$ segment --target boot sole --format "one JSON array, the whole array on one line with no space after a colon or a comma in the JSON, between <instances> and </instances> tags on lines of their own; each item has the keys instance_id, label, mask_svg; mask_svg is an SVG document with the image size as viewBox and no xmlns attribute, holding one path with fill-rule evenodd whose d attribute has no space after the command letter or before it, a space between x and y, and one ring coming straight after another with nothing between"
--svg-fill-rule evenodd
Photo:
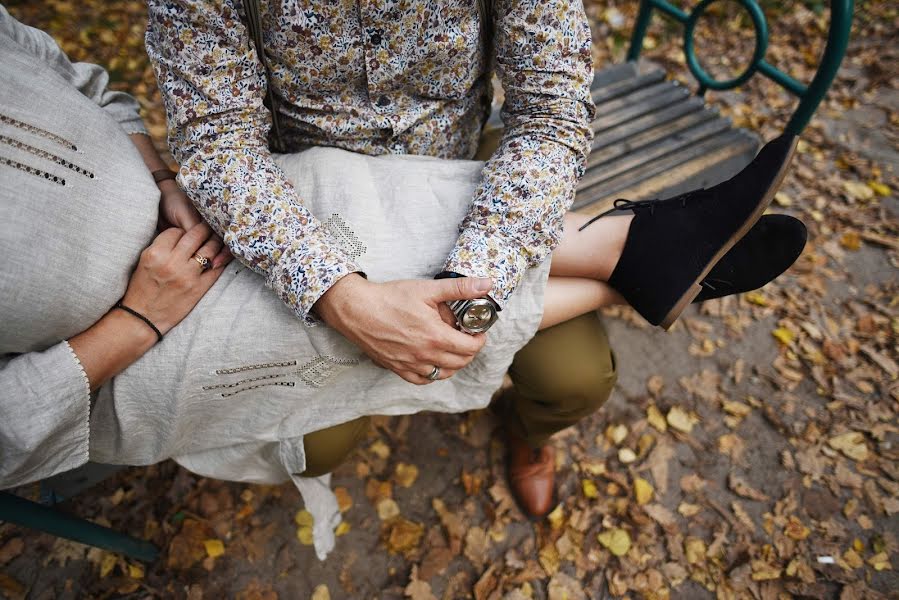
<instances>
[{"instance_id":1,"label":"boot sole","mask_svg":"<svg viewBox=\"0 0 899 600\"><path fill-rule=\"evenodd\" d=\"M754 211L744 223L718 251L661 322L660 327L667 331L699 294L702 290L700 283L723 257L741 238L745 236L762 215L772 201L784 178L790 165L798 143L798 136L794 136L786 157L777 174Z\"/></svg>"}]
</instances>

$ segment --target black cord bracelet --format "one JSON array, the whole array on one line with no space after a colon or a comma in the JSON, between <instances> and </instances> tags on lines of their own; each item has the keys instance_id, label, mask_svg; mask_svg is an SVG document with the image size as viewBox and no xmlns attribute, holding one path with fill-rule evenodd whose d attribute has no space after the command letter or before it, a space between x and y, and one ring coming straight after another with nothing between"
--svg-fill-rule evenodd
<instances>
[{"instance_id":1,"label":"black cord bracelet","mask_svg":"<svg viewBox=\"0 0 899 600\"><path fill-rule=\"evenodd\" d=\"M163 341L163 335L159 330L151 321L141 314L134 310L124 305L120 301L113 307L122 310L136 317L142 321L150 327L154 331L157 336L159 342Z\"/></svg>"}]
</instances>

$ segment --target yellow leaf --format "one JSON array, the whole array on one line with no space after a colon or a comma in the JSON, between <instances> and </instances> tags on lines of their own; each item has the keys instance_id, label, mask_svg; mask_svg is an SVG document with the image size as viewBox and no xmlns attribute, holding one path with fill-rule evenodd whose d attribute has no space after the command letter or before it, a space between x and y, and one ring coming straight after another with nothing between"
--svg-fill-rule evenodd
<instances>
[{"instance_id":1,"label":"yellow leaf","mask_svg":"<svg viewBox=\"0 0 899 600\"><path fill-rule=\"evenodd\" d=\"M607 439L614 445L619 445L628 436L628 429L626 425L621 424L617 425L609 425L606 429L605 434Z\"/></svg>"},{"instance_id":2,"label":"yellow leaf","mask_svg":"<svg viewBox=\"0 0 899 600\"><path fill-rule=\"evenodd\" d=\"M313 531L311 526L301 526L297 528L297 537L301 544L306 545L312 545L313 541Z\"/></svg>"},{"instance_id":3,"label":"yellow leaf","mask_svg":"<svg viewBox=\"0 0 899 600\"><path fill-rule=\"evenodd\" d=\"M351 527L349 523L345 521L341 521L341 522L335 529L335 535L340 536L344 535L350 531Z\"/></svg>"},{"instance_id":4,"label":"yellow leaf","mask_svg":"<svg viewBox=\"0 0 899 600\"><path fill-rule=\"evenodd\" d=\"M297 512L295 516L295 523L299 526L313 526L313 516L306 510L304 509Z\"/></svg>"},{"instance_id":5,"label":"yellow leaf","mask_svg":"<svg viewBox=\"0 0 899 600\"><path fill-rule=\"evenodd\" d=\"M752 304L763 307L767 307L769 303L765 295L759 292L748 292L744 294L744 298Z\"/></svg>"},{"instance_id":6,"label":"yellow leaf","mask_svg":"<svg viewBox=\"0 0 899 600\"><path fill-rule=\"evenodd\" d=\"M857 552L862 552L864 548L864 544L861 539L857 538L855 538L852 545L853 549Z\"/></svg>"},{"instance_id":7,"label":"yellow leaf","mask_svg":"<svg viewBox=\"0 0 899 600\"><path fill-rule=\"evenodd\" d=\"M873 198L875 193L873 189L864 183L852 181L845 181L843 184L845 190L850 198L861 201L867 201Z\"/></svg>"},{"instance_id":8,"label":"yellow leaf","mask_svg":"<svg viewBox=\"0 0 899 600\"><path fill-rule=\"evenodd\" d=\"M851 569L857 569L863 566L864 562L859 554L855 550L850 548L845 551L843 555L843 559L847 565L851 567Z\"/></svg>"},{"instance_id":9,"label":"yellow leaf","mask_svg":"<svg viewBox=\"0 0 899 600\"><path fill-rule=\"evenodd\" d=\"M561 529L564 524L564 511L563 506L560 502L547 517L552 529L557 530Z\"/></svg>"},{"instance_id":10,"label":"yellow leaf","mask_svg":"<svg viewBox=\"0 0 899 600\"><path fill-rule=\"evenodd\" d=\"M310 600L331 600L329 589L326 584L319 584L314 590Z\"/></svg>"},{"instance_id":11,"label":"yellow leaf","mask_svg":"<svg viewBox=\"0 0 899 600\"><path fill-rule=\"evenodd\" d=\"M631 544L631 538L626 530L618 528L613 528L604 531L597 535L598 541L611 552L614 556L624 556L630 548Z\"/></svg>"},{"instance_id":12,"label":"yellow leaf","mask_svg":"<svg viewBox=\"0 0 899 600\"><path fill-rule=\"evenodd\" d=\"M785 328L778 328L772 331L772 335L780 342L785 345L789 345L793 341L795 337L792 331Z\"/></svg>"},{"instance_id":13,"label":"yellow leaf","mask_svg":"<svg viewBox=\"0 0 899 600\"><path fill-rule=\"evenodd\" d=\"M206 552L208 556L214 558L220 556L224 554L224 545L220 540L216 539L208 539L203 541Z\"/></svg>"},{"instance_id":14,"label":"yellow leaf","mask_svg":"<svg viewBox=\"0 0 899 600\"><path fill-rule=\"evenodd\" d=\"M753 580L758 581L777 579L781 577L782 570L771 565L761 560L751 560L752 576L751 576Z\"/></svg>"},{"instance_id":15,"label":"yellow leaf","mask_svg":"<svg viewBox=\"0 0 899 600\"><path fill-rule=\"evenodd\" d=\"M836 436L828 440L828 445L832 448L841 452L852 460L863 461L867 459L868 455L868 450L863 433L853 431Z\"/></svg>"},{"instance_id":16,"label":"yellow leaf","mask_svg":"<svg viewBox=\"0 0 899 600\"><path fill-rule=\"evenodd\" d=\"M384 498L378 502L376 507L378 515L381 520L387 520L400 514L400 510L396 502L390 498Z\"/></svg>"},{"instance_id":17,"label":"yellow leaf","mask_svg":"<svg viewBox=\"0 0 899 600\"><path fill-rule=\"evenodd\" d=\"M638 458L635 452L629 448L621 448L618 453L618 460L624 464L629 464L633 462Z\"/></svg>"},{"instance_id":18,"label":"yellow leaf","mask_svg":"<svg viewBox=\"0 0 899 600\"><path fill-rule=\"evenodd\" d=\"M878 195L883 196L889 196L891 193L891 189L886 185L881 182L873 180L868 182L868 186Z\"/></svg>"},{"instance_id":19,"label":"yellow leaf","mask_svg":"<svg viewBox=\"0 0 899 600\"><path fill-rule=\"evenodd\" d=\"M104 553L100 566L100 577L105 579L113 569L117 563L117 557L110 553Z\"/></svg>"},{"instance_id":20,"label":"yellow leaf","mask_svg":"<svg viewBox=\"0 0 899 600\"><path fill-rule=\"evenodd\" d=\"M859 234L853 231L850 231L843 234L840 239L841 246L848 250L855 251L859 250L861 246L861 240Z\"/></svg>"},{"instance_id":21,"label":"yellow leaf","mask_svg":"<svg viewBox=\"0 0 899 600\"><path fill-rule=\"evenodd\" d=\"M804 525L796 516L790 516L786 525L784 532L786 536L798 541L806 539L809 535L811 533L809 528Z\"/></svg>"},{"instance_id":22,"label":"yellow leaf","mask_svg":"<svg viewBox=\"0 0 899 600\"><path fill-rule=\"evenodd\" d=\"M372 444L369 448L375 455L382 459L388 458L390 454L390 449L388 445L379 439Z\"/></svg>"},{"instance_id":23,"label":"yellow leaf","mask_svg":"<svg viewBox=\"0 0 899 600\"><path fill-rule=\"evenodd\" d=\"M701 539L693 537L688 537L684 542L686 560L690 564L700 564L705 561L705 557L707 551L705 542Z\"/></svg>"},{"instance_id":24,"label":"yellow leaf","mask_svg":"<svg viewBox=\"0 0 899 600\"><path fill-rule=\"evenodd\" d=\"M647 419L649 424L661 432L665 432L667 429L667 423L664 417L657 407L652 403L647 409Z\"/></svg>"},{"instance_id":25,"label":"yellow leaf","mask_svg":"<svg viewBox=\"0 0 899 600\"><path fill-rule=\"evenodd\" d=\"M128 572L129 576L133 579L142 579L145 573L143 567L139 565L129 564L128 567Z\"/></svg>"},{"instance_id":26,"label":"yellow leaf","mask_svg":"<svg viewBox=\"0 0 899 600\"><path fill-rule=\"evenodd\" d=\"M598 490L595 484L592 480L588 479L582 479L582 489L585 497L594 499L599 497Z\"/></svg>"},{"instance_id":27,"label":"yellow leaf","mask_svg":"<svg viewBox=\"0 0 899 600\"><path fill-rule=\"evenodd\" d=\"M684 433L690 433L695 423L695 418L679 407L673 407L669 412L666 418L668 425Z\"/></svg>"},{"instance_id":28,"label":"yellow leaf","mask_svg":"<svg viewBox=\"0 0 899 600\"><path fill-rule=\"evenodd\" d=\"M681 502L678 507L678 512L687 518L694 516L699 513L703 509L700 505Z\"/></svg>"},{"instance_id":29,"label":"yellow leaf","mask_svg":"<svg viewBox=\"0 0 899 600\"><path fill-rule=\"evenodd\" d=\"M885 570L892 568L889 558L886 552L881 552L870 557L867 562L877 571Z\"/></svg>"},{"instance_id":30,"label":"yellow leaf","mask_svg":"<svg viewBox=\"0 0 899 600\"><path fill-rule=\"evenodd\" d=\"M792 199L787 193L782 191L778 191L775 195L774 200L777 205L784 207L788 207L792 205Z\"/></svg>"},{"instance_id":31,"label":"yellow leaf","mask_svg":"<svg viewBox=\"0 0 899 600\"><path fill-rule=\"evenodd\" d=\"M411 487L417 479L419 472L416 465L401 463L396 464L395 475L395 479L397 484L405 488Z\"/></svg>"},{"instance_id":32,"label":"yellow leaf","mask_svg":"<svg viewBox=\"0 0 899 600\"><path fill-rule=\"evenodd\" d=\"M353 500L347 488L341 486L334 489L334 492L337 499L338 508L341 513L347 512L353 505Z\"/></svg>"},{"instance_id":33,"label":"yellow leaf","mask_svg":"<svg viewBox=\"0 0 899 600\"><path fill-rule=\"evenodd\" d=\"M652 485L645 479L638 477L634 479L634 491L637 504L644 505L651 501L653 496L654 490Z\"/></svg>"}]
</instances>

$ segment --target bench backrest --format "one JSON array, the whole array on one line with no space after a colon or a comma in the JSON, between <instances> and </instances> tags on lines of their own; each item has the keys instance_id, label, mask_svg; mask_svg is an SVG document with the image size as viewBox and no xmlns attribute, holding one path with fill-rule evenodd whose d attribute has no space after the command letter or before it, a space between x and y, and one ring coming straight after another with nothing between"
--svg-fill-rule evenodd
<instances>
[{"instance_id":1,"label":"bench backrest","mask_svg":"<svg viewBox=\"0 0 899 600\"><path fill-rule=\"evenodd\" d=\"M638 59L653 11L657 9L664 15L684 24L684 50L687 66L699 84L697 95L703 95L708 90L726 90L740 86L756 73L766 76L800 99L799 104L785 128L786 132L797 135L805 128L833 81L847 48L852 20L853 0L830 0L830 24L828 37L820 64L811 82L806 85L768 63L765 59L768 42L767 22L760 6L755 0L734 0L744 7L752 21L755 33L755 46L751 62L743 72L731 79L722 81L714 79L700 64L695 53L693 39L697 21L710 5L717 0L702 0L689 14L664 0L642 0L633 32L627 59L632 62Z\"/></svg>"}]
</instances>

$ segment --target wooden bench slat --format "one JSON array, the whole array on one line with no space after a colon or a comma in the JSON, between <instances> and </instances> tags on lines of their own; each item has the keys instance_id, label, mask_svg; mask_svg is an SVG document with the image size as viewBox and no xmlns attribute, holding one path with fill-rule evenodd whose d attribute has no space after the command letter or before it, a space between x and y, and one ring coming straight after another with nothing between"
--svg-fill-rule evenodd
<instances>
[{"instance_id":1,"label":"wooden bench slat","mask_svg":"<svg viewBox=\"0 0 899 600\"><path fill-rule=\"evenodd\" d=\"M632 93L637 90L654 85L665 81L665 73L660 70L655 70L650 72L607 86L593 88L591 94L593 101L598 105Z\"/></svg>"},{"instance_id":2,"label":"wooden bench slat","mask_svg":"<svg viewBox=\"0 0 899 600\"><path fill-rule=\"evenodd\" d=\"M587 171L579 184L577 189L585 189L590 186L599 184L623 173L638 170L645 165L651 164L667 156L708 137L730 129L728 120L720 118L715 118L669 134L659 139L654 143L642 146L631 152L621 152L617 158L602 163Z\"/></svg>"},{"instance_id":3,"label":"wooden bench slat","mask_svg":"<svg viewBox=\"0 0 899 600\"><path fill-rule=\"evenodd\" d=\"M702 102L692 97L693 101L683 102L625 123L620 126L604 132L596 138L603 144L595 146L588 159L587 164L588 169L594 165L613 160L623 154L631 152L638 148L708 120L714 119L718 116L715 111L703 110Z\"/></svg>"},{"instance_id":4,"label":"wooden bench slat","mask_svg":"<svg viewBox=\"0 0 899 600\"><path fill-rule=\"evenodd\" d=\"M688 92L682 88L669 88L646 100L622 105L620 109L609 112L603 111L600 117L594 120L591 125L595 133L599 134L622 123L648 114L670 105L687 100L689 96Z\"/></svg>"},{"instance_id":5,"label":"wooden bench slat","mask_svg":"<svg viewBox=\"0 0 899 600\"><path fill-rule=\"evenodd\" d=\"M703 160L703 169L711 174L705 179L715 179L709 168L735 157L744 164L754 155L758 145L758 141L741 130L727 129L716 135L708 136L700 141L652 162L643 164L641 168L624 172L599 184L578 190L572 209L585 214L594 214L602 210L602 204L592 205L603 200L609 201L612 196L626 190L637 188L639 183L664 174L664 181L656 182L654 187L658 189L674 188L686 180L678 172L678 168L693 161ZM680 192L666 192L663 197L667 197ZM644 195L630 199L645 199Z\"/></svg>"}]
</instances>

